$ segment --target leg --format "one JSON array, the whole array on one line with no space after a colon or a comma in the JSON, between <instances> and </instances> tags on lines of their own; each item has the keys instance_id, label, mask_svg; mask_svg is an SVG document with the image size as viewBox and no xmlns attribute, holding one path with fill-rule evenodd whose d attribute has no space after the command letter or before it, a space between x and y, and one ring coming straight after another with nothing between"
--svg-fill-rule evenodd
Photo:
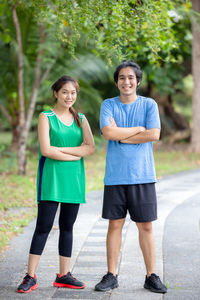
<instances>
[{"instance_id":1,"label":"leg","mask_svg":"<svg viewBox=\"0 0 200 300\"><path fill-rule=\"evenodd\" d=\"M18 287L16 292L23 293L28 293L32 291L33 290L37 289L37 282L35 273L39 262L40 256L41 255L43 250L49 233L52 227L56 212L58 206L58 202L47 201L43 201L39 203L38 208L38 213L36 227L32 240L29 257L28 264L28 272L24 278L22 282Z\"/></svg>"},{"instance_id":2,"label":"leg","mask_svg":"<svg viewBox=\"0 0 200 300\"><path fill-rule=\"evenodd\" d=\"M79 208L79 204L61 203L60 213L59 220L60 233L59 240L59 252L60 272L60 276L67 274L69 271L70 261L72 249L73 237L73 226L77 217L78 212Z\"/></svg>"},{"instance_id":3,"label":"leg","mask_svg":"<svg viewBox=\"0 0 200 300\"><path fill-rule=\"evenodd\" d=\"M139 241L140 245L143 255L146 268L147 276L149 276L153 273L155 273L155 249L153 232L152 227L152 222L146 222L142 223L136 223L137 226L139 231Z\"/></svg>"},{"instance_id":4,"label":"leg","mask_svg":"<svg viewBox=\"0 0 200 300\"><path fill-rule=\"evenodd\" d=\"M34 276L39 262L40 257L42 253L49 233L53 225L54 220L58 205L58 203L57 202L49 201L43 201L38 204L38 213L36 227L33 237L31 245L30 250L28 265L28 274L32 277Z\"/></svg>"},{"instance_id":5,"label":"leg","mask_svg":"<svg viewBox=\"0 0 200 300\"><path fill-rule=\"evenodd\" d=\"M60 274L57 274L56 280L54 281L53 285L56 287L66 287L76 289L82 289L85 287L84 283L80 281L73 277L69 271L71 254L72 250L73 234L73 226L77 216L79 208L79 204L62 203L61 206L60 210L59 225L60 229L59 244L59 256L60 270Z\"/></svg>"},{"instance_id":6,"label":"leg","mask_svg":"<svg viewBox=\"0 0 200 300\"><path fill-rule=\"evenodd\" d=\"M110 220L109 221L109 225L108 230L106 243L107 249L107 258L108 272L113 273L114 276L116 276L116 268L117 270L119 252L121 247L122 235L122 229L125 221L125 217L124 219Z\"/></svg>"}]
</instances>

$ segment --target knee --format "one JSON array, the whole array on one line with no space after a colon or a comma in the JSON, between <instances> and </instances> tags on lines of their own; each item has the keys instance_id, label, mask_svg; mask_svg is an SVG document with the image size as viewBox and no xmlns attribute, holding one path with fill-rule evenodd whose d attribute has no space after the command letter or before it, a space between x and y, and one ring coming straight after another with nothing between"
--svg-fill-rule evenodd
<instances>
[{"instance_id":1,"label":"knee","mask_svg":"<svg viewBox=\"0 0 200 300\"><path fill-rule=\"evenodd\" d=\"M43 223L42 222L38 224L37 224L36 228L36 232L40 234L46 234L50 232L52 228L52 223L45 223L47 222Z\"/></svg>"},{"instance_id":2,"label":"knee","mask_svg":"<svg viewBox=\"0 0 200 300\"><path fill-rule=\"evenodd\" d=\"M109 231L122 230L124 223L124 219L119 219L117 220L110 220L109 223Z\"/></svg>"},{"instance_id":3,"label":"knee","mask_svg":"<svg viewBox=\"0 0 200 300\"><path fill-rule=\"evenodd\" d=\"M137 226L140 232L151 233L152 233L152 223L150 222L146 222L142 223L137 223Z\"/></svg>"},{"instance_id":4,"label":"knee","mask_svg":"<svg viewBox=\"0 0 200 300\"><path fill-rule=\"evenodd\" d=\"M73 230L73 224L68 222L61 222L63 223L59 223L59 227L60 231L67 232L72 232Z\"/></svg>"}]
</instances>

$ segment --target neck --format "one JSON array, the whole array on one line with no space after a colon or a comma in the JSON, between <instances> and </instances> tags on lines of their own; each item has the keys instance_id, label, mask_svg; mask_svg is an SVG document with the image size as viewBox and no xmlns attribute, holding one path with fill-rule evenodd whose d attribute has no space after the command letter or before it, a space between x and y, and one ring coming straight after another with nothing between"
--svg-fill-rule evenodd
<instances>
[{"instance_id":1,"label":"neck","mask_svg":"<svg viewBox=\"0 0 200 300\"><path fill-rule=\"evenodd\" d=\"M136 101L137 97L136 93L131 95L126 95L120 94L120 96L119 97L121 102L125 104L131 103Z\"/></svg>"},{"instance_id":2,"label":"neck","mask_svg":"<svg viewBox=\"0 0 200 300\"><path fill-rule=\"evenodd\" d=\"M56 105L53 110L57 113L62 114L71 114L69 110L69 108L60 107L59 105Z\"/></svg>"}]
</instances>

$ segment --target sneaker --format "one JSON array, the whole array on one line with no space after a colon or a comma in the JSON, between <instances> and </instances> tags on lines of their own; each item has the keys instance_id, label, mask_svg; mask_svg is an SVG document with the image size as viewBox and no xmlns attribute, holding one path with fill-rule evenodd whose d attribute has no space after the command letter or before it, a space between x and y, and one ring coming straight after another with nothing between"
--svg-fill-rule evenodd
<instances>
[{"instance_id":1,"label":"sneaker","mask_svg":"<svg viewBox=\"0 0 200 300\"><path fill-rule=\"evenodd\" d=\"M16 291L19 293L28 293L32 291L33 290L37 289L38 286L36 282L36 276L32 277L27 273L22 282L18 287Z\"/></svg>"},{"instance_id":2,"label":"sneaker","mask_svg":"<svg viewBox=\"0 0 200 300\"><path fill-rule=\"evenodd\" d=\"M110 291L108 290L116 288L120 285L118 285L117 274L115 277L112 273L108 272L107 274L103 276L102 280L95 286L95 290L98 291Z\"/></svg>"},{"instance_id":3,"label":"sneaker","mask_svg":"<svg viewBox=\"0 0 200 300\"><path fill-rule=\"evenodd\" d=\"M151 276L147 277L146 275L146 277L144 285L144 288L148 289L153 292L158 293L163 293L163 294L167 292L167 289L165 285L161 282L160 277L153 273L152 272Z\"/></svg>"},{"instance_id":4,"label":"sneaker","mask_svg":"<svg viewBox=\"0 0 200 300\"><path fill-rule=\"evenodd\" d=\"M55 274L57 275L56 279L53 284L53 286L58 287L65 287L75 289L81 289L85 288L85 284L82 282L73 277L71 273L69 271L66 275L60 276L59 274Z\"/></svg>"}]
</instances>

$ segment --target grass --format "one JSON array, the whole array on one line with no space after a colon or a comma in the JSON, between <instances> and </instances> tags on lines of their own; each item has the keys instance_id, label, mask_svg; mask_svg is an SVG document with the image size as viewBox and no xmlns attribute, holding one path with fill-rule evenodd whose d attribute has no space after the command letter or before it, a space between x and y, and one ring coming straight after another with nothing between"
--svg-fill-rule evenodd
<instances>
[{"instance_id":1,"label":"grass","mask_svg":"<svg viewBox=\"0 0 200 300\"><path fill-rule=\"evenodd\" d=\"M7 147L10 143L10 139L7 135L9 134L0 135L0 208L0 251L8 245L11 238L22 231L24 226L26 226L36 214L36 178L38 159L38 154L29 150L27 153L27 176L21 176L17 175L16 153L9 152ZM162 147L160 150L158 147L154 154L156 166L157 177L161 177L167 174L171 174L200 167L200 153L198 154L189 153L185 147L178 149ZM85 158L86 180L86 192L103 189L103 181L105 169L106 147L106 143L100 138L95 138L96 147L97 149L95 155Z\"/></svg>"}]
</instances>

